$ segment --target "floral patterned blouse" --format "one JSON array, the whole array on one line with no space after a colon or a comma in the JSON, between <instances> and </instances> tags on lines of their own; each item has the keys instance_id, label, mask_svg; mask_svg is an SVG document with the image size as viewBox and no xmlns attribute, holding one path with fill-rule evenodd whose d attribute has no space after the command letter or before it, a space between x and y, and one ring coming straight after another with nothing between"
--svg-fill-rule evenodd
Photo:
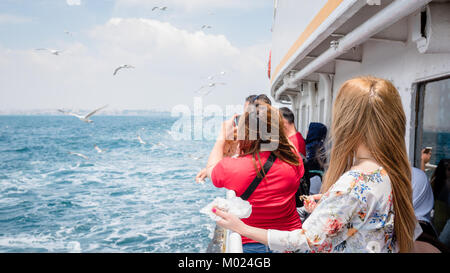
<instances>
[{"instance_id":1,"label":"floral patterned blouse","mask_svg":"<svg viewBox=\"0 0 450 273\"><path fill-rule=\"evenodd\" d=\"M353 170L344 173L332 187L322 197L315 209L303 224L302 229L291 231L268 230L268 241L270 249L275 251L320 252L399 252L394 235L394 214L392 200L392 192L390 179L384 169L380 168L377 170L369 173ZM417 236L422 231L417 230Z\"/></svg>"}]
</instances>

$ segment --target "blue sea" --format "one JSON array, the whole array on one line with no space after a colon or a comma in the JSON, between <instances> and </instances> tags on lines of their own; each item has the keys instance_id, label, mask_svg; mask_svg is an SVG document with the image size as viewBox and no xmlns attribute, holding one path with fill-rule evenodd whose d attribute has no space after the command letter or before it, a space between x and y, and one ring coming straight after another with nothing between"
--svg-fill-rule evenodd
<instances>
[{"instance_id":1,"label":"blue sea","mask_svg":"<svg viewBox=\"0 0 450 273\"><path fill-rule=\"evenodd\" d=\"M198 211L216 197L225 195L225 190L216 188L208 181L204 184L195 184L195 175L205 165L210 151L214 143L210 141L175 141L168 133L176 119L167 114L155 114L147 116L93 116L94 123L88 124L70 116L0 116L0 252L162 252L167 253L205 252L213 234L215 223ZM94 144L107 151L99 153L94 149ZM85 159L68 152L81 153L89 158ZM147 144L143 145L137 139L138 133Z\"/></svg>"}]
</instances>

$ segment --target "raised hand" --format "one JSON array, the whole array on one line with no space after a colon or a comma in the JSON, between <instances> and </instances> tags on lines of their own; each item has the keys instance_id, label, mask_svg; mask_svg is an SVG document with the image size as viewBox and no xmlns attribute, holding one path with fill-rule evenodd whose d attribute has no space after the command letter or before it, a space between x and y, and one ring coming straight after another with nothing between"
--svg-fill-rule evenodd
<instances>
[{"instance_id":1,"label":"raised hand","mask_svg":"<svg viewBox=\"0 0 450 273\"><path fill-rule=\"evenodd\" d=\"M229 229L238 233L241 233L243 228L245 225L238 217L234 215L216 208L213 208L212 211L214 213L223 219L217 221L216 223L220 226L226 229Z\"/></svg>"},{"instance_id":2,"label":"raised hand","mask_svg":"<svg viewBox=\"0 0 450 273\"><path fill-rule=\"evenodd\" d=\"M318 201L322 198L322 194L318 194L309 196L304 196L300 197L303 199L305 209L309 214L313 212L313 210L317 207L318 203Z\"/></svg>"},{"instance_id":3,"label":"raised hand","mask_svg":"<svg viewBox=\"0 0 450 273\"><path fill-rule=\"evenodd\" d=\"M205 167L204 169L200 170L196 176L195 181L198 183L204 183L206 178L207 178L207 174L206 169Z\"/></svg>"}]
</instances>

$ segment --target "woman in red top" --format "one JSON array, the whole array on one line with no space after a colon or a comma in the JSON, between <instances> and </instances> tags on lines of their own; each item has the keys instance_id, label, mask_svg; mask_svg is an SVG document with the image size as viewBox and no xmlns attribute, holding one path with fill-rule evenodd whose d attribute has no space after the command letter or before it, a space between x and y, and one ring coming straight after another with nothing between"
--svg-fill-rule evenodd
<instances>
[{"instance_id":1,"label":"woman in red top","mask_svg":"<svg viewBox=\"0 0 450 273\"><path fill-rule=\"evenodd\" d=\"M249 218L243 219L246 224L262 228L284 230L289 231L301 228L301 222L296 207L295 194L299 186L299 182L304 173L304 169L299 155L290 143L285 134L281 117L278 110L268 105L257 105L241 116L237 130L238 134L238 145L239 156L235 158L223 158L223 152L225 139L233 139L236 129L233 119L223 122L222 131L217 140L208 160L207 171L208 176L216 187L223 187L235 191L237 196L242 195L257 175L264 176L262 168L272 151L276 158L270 170L248 199L252 207L252 213ZM265 252L269 251L266 246L243 236L243 246L244 252ZM249 124L258 124L263 122L263 128L271 128L270 133L265 133L260 130L253 130Z\"/></svg>"}]
</instances>

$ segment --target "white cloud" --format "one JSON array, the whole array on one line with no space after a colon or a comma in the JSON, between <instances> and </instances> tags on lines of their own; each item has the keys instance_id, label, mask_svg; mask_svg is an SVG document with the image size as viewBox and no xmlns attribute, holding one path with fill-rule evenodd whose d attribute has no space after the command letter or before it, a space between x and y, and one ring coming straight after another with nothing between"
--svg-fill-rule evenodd
<instances>
[{"instance_id":1,"label":"white cloud","mask_svg":"<svg viewBox=\"0 0 450 273\"><path fill-rule=\"evenodd\" d=\"M158 55L169 56L179 55L178 58L187 58L200 60L207 59L214 55L218 54L226 56L237 54L238 50L232 46L225 36L221 35L208 35L201 31L193 32L189 32L175 27L169 23L155 20L129 18L131 19L112 18L104 25L95 28L89 33L92 38L108 48L107 50L111 50L111 48L122 49L137 54L142 58L157 58Z\"/></svg>"},{"instance_id":2,"label":"white cloud","mask_svg":"<svg viewBox=\"0 0 450 273\"><path fill-rule=\"evenodd\" d=\"M250 92L267 90L266 61L270 45L265 44L239 49L233 46L224 35L210 35L201 31L191 32L175 27L169 23L146 19L133 19L113 18L106 23L95 27L88 32L89 47L79 42L67 44L62 42L54 46L65 51L58 57L45 52L32 50L23 51L0 48L0 87L5 91L0 93L0 109L23 108L56 108L60 107L89 109L107 103L113 108L144 109L163 106L170 108L178 104L191 104L196 90L206 82L207 77L220 71L228 71L226 77L220 80L228 84L218 87L205 99L205 103L212 103L222 105L240 103ZM136 69L120 71L117 77L112 76L114 68L123 64L132 64Z\"/></svg>"},{"instance_id":3,"label":"white cloud","mask_svg":"<svg viewBox=\"0 0 450 273\"><path fill-rule=\"evenodd\" d=\"M70 6L77 6L81 5L81 0L66 0L66 3Z\"/></svg>"},{"instance_id":4,"label":"white cloud","mask_svg":"<svg viewBox=\"0 0 450 273\"><path fill-rule=\"evenodd\" d=\"M14 24L27 23L32 21L32 19L28 17L19 16L15 15L7 14L0 14L0 24Z\"/></svg>"}]
</instances>

